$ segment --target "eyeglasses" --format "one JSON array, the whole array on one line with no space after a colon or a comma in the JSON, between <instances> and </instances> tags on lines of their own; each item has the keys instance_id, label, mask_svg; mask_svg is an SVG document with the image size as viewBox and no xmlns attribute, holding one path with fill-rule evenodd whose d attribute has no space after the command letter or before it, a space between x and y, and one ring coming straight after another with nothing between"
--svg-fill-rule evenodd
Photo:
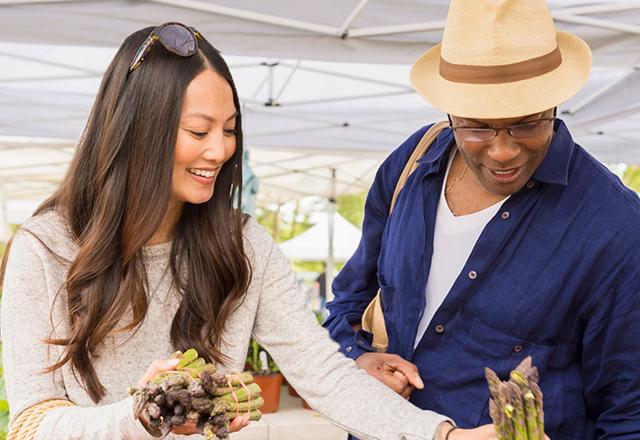
<instances>
[{"instance_id":1,"label":"eyeglasses","mask_svg":"<svg viewBox=\"0 0 640 440\"><path fill-rule=\"evenodd\" d=\"M129 68L129 73L138 68L153 45L158 41L163 45L166 50L182 57L189 57L196 53L198 49L198 39L203 37L193 28L177 22L169 22L157 26L150 34L138 50Z\"/></svg>"},{"instance_id":2,"label":"eyeglasses","mask_svg":"<svg viewBox=\"0 0 640 440\"><path fill-rule=\"evenodd\" d=\"M499 131L506 130L509 135L517 139L529 139L538 137L547 132L551 124L555 119L555 109L553 117L542 118L513 125L501 128L495 127L482 127L454 126L450 116L449 117L450 126L458 135L462 139L467 142L487 142L496 138Z\"/></svg>"}]
</instances>

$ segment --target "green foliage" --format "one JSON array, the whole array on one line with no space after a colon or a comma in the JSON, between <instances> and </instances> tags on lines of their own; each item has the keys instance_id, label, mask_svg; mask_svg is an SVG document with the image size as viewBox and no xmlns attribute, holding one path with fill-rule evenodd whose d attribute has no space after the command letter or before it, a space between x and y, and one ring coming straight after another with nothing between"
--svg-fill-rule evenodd
<instances>
[{"instance_id":1,"label":"green foliage","mask_svg":"<svg viewBox=\"0 0 640 440\"><path fill-rule=\"evenodd\" d=\"M274 232L274 225L276 212L262 207L256 207L255 217L259 224L267 230L272 237Z\"/></svg>"},{"instance_id":2,"label":"green foliage","mask_svg":"<svg viewBox=\"0 0 640 440\"><path fill-rule=\"evenodd\" d=\"M245 369L257 373L263 372L262 364L260 360L259 354L262 350L267 354L267 358L268 366L269 373L274 373L279 372L279 368L277 366L274 361L265 349L261 347L255 339L251 338L247 355Z\"/></svg>"},{"instance_id":3,"label":"green foliage","mask_svg":"<svg viewBox=\"0 0 640 440\"><path fill-rule=\"evenodd\" d=\"M625 172L623 176L623 182L630 188L636 191L636 192L640 192L640 165L629 165Z\"/></svg>"},{"instance_id":4,"label":"green foliage","mask_svg":"<svg viewBox=\"0 0 640 440\"><path fill-rule=\"evenodd\" d=\"M364 208L367 192L362 192L362 193L350 195L342 195L337 198L337 210L340 215L359 228L362 228L362 226L364 215Z\"/></svg>"},{"instance_id":5,"label":"green foliage","mask_svg":"<svg viewBox=\"0 0 640 440\"><path fill-rule=\"evenodd\" d=\"M5 440L7 433L8 426L9 420L9 407L6 394L4 377L3 373L2 356L2 346L0 342L0 440ZM3 256L6 245L4 242L0 242L0 262ZM2 295L2 289L0 285L0 299Z\"/></svg>"},{"instance_id":6,"label":"green foliage","mask_svg":"<svg viewBox=\"0 0 640 440\"><path fill-rule=\"evenodd\" d=\"M4 440L6 438L9 420L9 407L6 394L5 385L3 374L2 360L1 353L1 344L0 346L0 440ZM0 294L1 296L1 289Z\"/></svg>"},{"instance_id":7,"label":"green foliage","mask_svg":"<svg viewBox=\"0 0 640 440\"><path fill-rule=\"evenodd\" d=\"M277 237L274 237L275 231L275 222L277 211L267 209L259 206L256 210L256 219L271 235L279 243L286 241L300 234L310 228L312 225L309 221L309 213L297 213L300 214L294 217L293 221L285 221L281 216L278 220L278 232ZM303 216L302 220L299 219L300 215Z\"/></svg>"}]
</instances>

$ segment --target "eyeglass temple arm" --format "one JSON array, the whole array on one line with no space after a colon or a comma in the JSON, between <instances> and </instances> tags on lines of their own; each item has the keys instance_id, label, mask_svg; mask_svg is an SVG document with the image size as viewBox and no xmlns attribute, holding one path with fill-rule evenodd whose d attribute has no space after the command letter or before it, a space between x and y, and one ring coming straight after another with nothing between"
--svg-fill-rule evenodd
<instances>
[{"instance_id":1,"label":"eyeglass temple arm","mask_svg":"<svg viewBox=\"0 0 640 440\"><path fill-rule=\"evenodd\" d=\"M129 68L129 72L131 72L137 68L141 63L144 57L149 50L151 46L155 41L157 39L153 33L149 35L143 44L138 50Z\"/></svg>"}]
</instances>

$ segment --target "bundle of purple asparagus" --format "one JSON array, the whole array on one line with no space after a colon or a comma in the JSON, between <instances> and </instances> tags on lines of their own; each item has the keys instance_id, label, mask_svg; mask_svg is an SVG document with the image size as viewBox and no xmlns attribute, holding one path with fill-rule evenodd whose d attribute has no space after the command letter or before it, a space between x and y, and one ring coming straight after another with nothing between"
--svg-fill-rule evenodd
<instances>
[{"instance_id":1,"label":"bundle of purple asparagus","mask_svg":"<svg viewBox=\"0 0 640 440\"><path fill-rule=\"evenodd\" d=\"M216 372L215 366L200 358L196 350L190 349L184 353L176 352L171 358L179 358L180 362L175 370L162 372L157 375L143 388L130 388L128 393L136 398L136 416L144 415L152 428L160 430L165 435L175 426L180 426L190 421L195 422L199 432L209 439L228 439L229 421L241 414L250 414L250 420L256 421L261 418L260 408L264 403L259 386L253 382L253 376L248 372L224 375Z\"/></svg>"},{"instance_id":2,"label":"bundle of purple asparagus","mask_svg":"<svg viewBox=\"0 0 640 440\"><path fill-rule=\"evenodd\" d=\"M544 421L542 393L538 383L539 378L537 368L533 366L531 357L527 357L510 375L509 381L505 382L501 381L495 372L489 368L485 368L485 374L489 387L491 397L490 402L490 414L497 432L498 440L544 440Z\"/></svg>"}]
</instances>

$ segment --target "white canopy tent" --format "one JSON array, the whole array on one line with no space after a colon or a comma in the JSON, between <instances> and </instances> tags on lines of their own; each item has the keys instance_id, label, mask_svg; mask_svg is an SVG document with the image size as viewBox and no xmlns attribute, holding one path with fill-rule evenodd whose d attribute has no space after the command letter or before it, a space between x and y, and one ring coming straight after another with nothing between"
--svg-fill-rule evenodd
<instances>
[{"instance_id":1,"label":"white canopy tent","mask_svg":"<svg viewBox=\"0 0 640 440\"><path fill-rule=\"evenodd\" d=\"M280 247L288 258L292 260L309 261L322 261L326 263L325 269L326 285L330 287L333 279L334 262L345 262L350 258L357 248L361 237L361 231L332 209L330 209L329 215L321 217L316 224L301 234L285 242L280 243ZM333 296L330 288L326 289L327 300L331 300Z\"/></svg>"},{"instance_id":2,"label":"white canopy tent","mask_svg":"<svg viewBox=\"0 0 640 440\"><path fill-rule=\"evenodd\" d=\"M280 247L288 258L292 260L307 261L326 261L329 256L329 244L326 239L326 234L329 226L328 217L321 216L318 222L308 229L299 235L287 241L280 243ZM333 257L335 262L346 262L352 255L358 246L361 235L361 231L339 214L335 212L334 217L334 244Z\"/></svg>"},{"instance_id":3,"label":"white canopy tent","mask_svg":"<svg viewBox=\"0 0 640 440\"><path fill-rule=\"evenodd\" d=\"M407 80L408 66L425 50L440 40L449 0L338 0L301 2L294 0L261 1L257 0L0 0L0 194L6 199L40 198L49 193L62 176L87 116L104 69L124 36L144 26L175 20L192 24L226 55L239 88L244 112L246 145L251 151L252 166L261 179L260 198L279 202L310 194L332 198L340 194L366 190L382 157L423 124L444 117L412 92ZM588 85L580 94L560 108L576 139L603 161L640 163L640 0L601 2L582 0L553 0L549 2L559 29L576 33L589 42L594 51L594 70Z\"/></svg>"}]
</instances>

